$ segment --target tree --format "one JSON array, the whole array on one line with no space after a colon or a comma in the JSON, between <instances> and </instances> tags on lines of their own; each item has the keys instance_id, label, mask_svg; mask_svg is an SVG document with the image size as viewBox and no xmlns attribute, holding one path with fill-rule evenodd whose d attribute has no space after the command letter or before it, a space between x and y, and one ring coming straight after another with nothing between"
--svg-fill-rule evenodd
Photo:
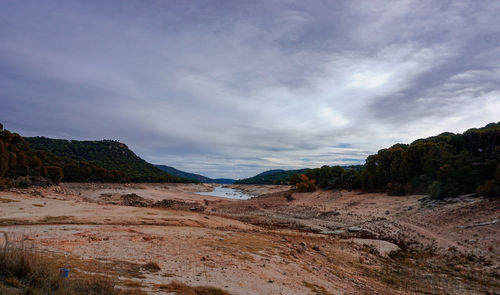
<instances>
[{"instance_id":1,"label":"tree","mask_svg":"<svg viewBox=\"0 0 500 295\"><path fill-rule=\"evenodd\" d=\"M300 181L300 178L298 174L295 174L291 176L290 180L290 184L295 185Z\"/></svg>"},{"instance_id":2,"label":"tree","mask_svg":"<svg viewBox=\"0 0 500 295\"><path fill-rule=\"evenodd\" d=\"M303 173L300 177L300 181L296 184L297 191L302 192L311 192L316 190L316 186L315 185L316 181L314 179L310 179L304 174Z\"/></svg>"},{"instance_id":3,"label":"tree","mask_svg":"<svg viewBox=\"0 0 500 295\"><path fill-rule=\"evenodd\" d=\"M56 166L47 166L46 169L46 174L49 179L54 183L56 184L60 183L63 178L63 172L61 168Z\"/></svg>"}]
</instances>

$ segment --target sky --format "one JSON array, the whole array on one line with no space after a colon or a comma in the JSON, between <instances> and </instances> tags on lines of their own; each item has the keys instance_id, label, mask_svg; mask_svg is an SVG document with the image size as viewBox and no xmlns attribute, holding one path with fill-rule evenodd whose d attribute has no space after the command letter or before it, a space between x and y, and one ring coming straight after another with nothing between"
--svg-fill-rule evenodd
<instances>
[{"instance_id":1,"label":"sky","mask_svg":"<svg viewBox=\"0 0 500 295\"><path fill-rule=\"evenodd\" d=\"M0 0L0 121L5 128L23 135L86 140L115 139L127 144L137 155L152 163L163 164L212 177L245 178L269 169L287 169L364 163L365 158L379 149L448 131L457 133L500 120L500 1L424 1L303 1L222 1L64 0L58 1Z\"/></svg>"}]
</instances>

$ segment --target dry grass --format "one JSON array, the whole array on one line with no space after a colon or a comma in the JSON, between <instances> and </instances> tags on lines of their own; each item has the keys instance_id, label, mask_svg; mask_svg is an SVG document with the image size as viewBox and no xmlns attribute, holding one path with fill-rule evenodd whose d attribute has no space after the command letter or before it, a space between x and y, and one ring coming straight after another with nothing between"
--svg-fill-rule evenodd
<instances>
[{"instance_id":1,"label":"dry grass","mask_svg":"<svg viewBox=\"0 0 500 295\"><path fill-rule=\"evenodd\" d=\"M369 276L372 276L383 283L404 291L429 294L455 294L471 288L475 290L481 290L481 293L489 294L495 290L500 290L500 282L496 274L493 273L473 271L484 266L479 262L471 260L467 255L459 254L448 255L444 254L440 254L430 250L424 251L414 251L408 252L402 251L391 254L389 259L387 259L380 270L372 272L368 271L364 272Z\"/></svg>"},{"instance_id":2,"label":"dry grass","mask_svg":"<svg viewBox=\"0 0 500 295\"><path fill-rule=\"evenodd\" d=\"M5 242L0 251L0 292L8 294L37 294L41 295L50 294L81 295L85 294L94 295L107 294L105 295L146 294L139 289L123 290L117 288L116 282L113 278L104 276L84 274L75 271L70 278L61 278L59 270L62 266L58 261L43 253L37 251L26 243L24 238L13 240L5 234ZM3 289L10 290L4 286L17 289L17 291L3 292Z\"/></svg>"},{"instance_id":3,"label":"dry grass","mask_svg":"<svg viewBox=\"0 0 500 295\"><path fill-rule=\"evenodd\" d=\"M46 223L57 223L66 222L71 219L75 217L73 216L46 216L39 222Z\"/></svg>"},{"instance_id":4,"label":"dry grass","mask_svg":"<svg viewBox=\"0 0 500 295\"><path fill-rule=\"evenodd\" d=\"M149 262L145 264L141 267L144 269L151 272L157 272L161 270L161 269L157 263L153 262Z\"/></svg>"},{"instance_id":5,"label":"dry grass","mask_svg":"<svg viewBox=\"0 0 500 295\"><path fill-rule=\"evenodd\" d=\"M9 277L4 280L4 281L6 285L16 288L21 288L22 286L21 282L16 278L14 277Z\"/></svg>"},{"instance_id":6,"label":"dry grass","mask_svg":"<svg viewBox=\"0 0 500 295\"><path fill-rule=\"evenodd\" d=\"M315 284L309 283L305 281L303 281L303 285L310 289L313 293L318 294L329 295L333 295L333 294L329 292L323 287L319 286Z\"/></svg>"},{"instance_id":7,"label":"dry grass","mask_svg":"<svg viewBox=\"0 0 500 295\"><path fill-rule=\"evenodd\" d=\"M202 286L198 287L192 287L182 283L178 282L171 282L173 283L156 285L155 287L161 290L169 292L174 292L180 295L231 295L231 294L218 288Z\"/></svg>"},{"instance_id":8,"label":"dry grass","mask_svg":"<svg viewBox=\"0 0 500 295\"><path fill-rule=\"evenodd\" d=\"M10 199L4 198L0 198L0 203L8 203L15 202L19 202L21 201Z\"/></svg>"}]
</instances>

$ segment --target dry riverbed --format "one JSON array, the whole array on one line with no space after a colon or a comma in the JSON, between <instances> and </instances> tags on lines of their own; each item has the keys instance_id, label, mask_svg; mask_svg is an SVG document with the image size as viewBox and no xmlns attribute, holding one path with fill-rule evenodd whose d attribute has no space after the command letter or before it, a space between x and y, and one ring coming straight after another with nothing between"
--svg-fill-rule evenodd
<instances>
[{"instance_id":1,"label":"dry riverbed","mask_svg":"<svg viewBox=\"0 0 500 295\"><path fill-rule=\"evenodd\" d=\"M74 276L84 272L109 274L118 277L123 288L139 287L150 293L165 294L164 285L174 281L193 286L213 286L234 294L491 294L500 289L500 233L500 200L466 197L445 202L430 202L422 196L391 197L386 195L341 191L319 191L312 193L295 193L286 186L229 186L257 196L249 200L236 200L196 195L201 191L210 191L216 186L210 184L63 184L57 187L16 190L0 192L0 232L15 239L23 239L41 251L65 261ZM159 269L143 267L150 262L158 263Z\"/></svg>"}]
</instances>

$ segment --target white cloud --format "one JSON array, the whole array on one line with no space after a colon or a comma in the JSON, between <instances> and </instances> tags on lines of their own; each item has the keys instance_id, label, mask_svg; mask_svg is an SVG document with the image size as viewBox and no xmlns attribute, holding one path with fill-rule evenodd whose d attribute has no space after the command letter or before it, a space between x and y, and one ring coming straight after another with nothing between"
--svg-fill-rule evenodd
<instances>
[{"instance_id":1,"label":"white cloud","mask_svg":"<svg viewBox=\"0 0 500 295\"><path fill-rule=\"evenodd\" d=\"M397 142L406 142L448 130L457 132L498 120L500 81L498 38L500 34L499 2L461 1L437 5L434 1L289 3L271 2L231 2L217 8L211 2L203 8L167 2L161 5L145 4L140 11L122 2L114 3L122 9L117 10L102 3L96 8L86 3L54 0L45 6L30 2L5 4L0 16L9 25L0 27L0 115L5 126L25 134L92 139L113 138L123 141L148 160L215 177L244 177L272 168L297 168L352 163L352 159L363 161L367 154Z\"/></svg>"}]
</instances>

